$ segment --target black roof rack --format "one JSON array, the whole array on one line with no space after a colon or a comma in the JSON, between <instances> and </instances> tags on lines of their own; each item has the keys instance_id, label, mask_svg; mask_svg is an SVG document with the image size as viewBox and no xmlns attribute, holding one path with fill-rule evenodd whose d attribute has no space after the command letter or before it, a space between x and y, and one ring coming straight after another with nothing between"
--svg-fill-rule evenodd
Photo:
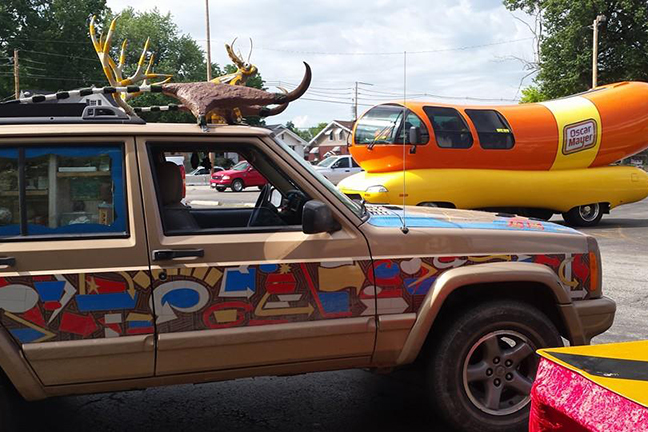
<instances>
[{"instance_id":1,"label":"black roof rack","mask_svg":"<svg viewBox=\"0 0 648 432\"><path fill-rule=\"evenodd\" d=\"M92 106L82 103L45 103L41 104L7 103L0 105L0 125L33 124L88 124L92 123L109 124L147 124L144 120L136 116L130 116L114 106Z\"/></svg>"}]
</instances>

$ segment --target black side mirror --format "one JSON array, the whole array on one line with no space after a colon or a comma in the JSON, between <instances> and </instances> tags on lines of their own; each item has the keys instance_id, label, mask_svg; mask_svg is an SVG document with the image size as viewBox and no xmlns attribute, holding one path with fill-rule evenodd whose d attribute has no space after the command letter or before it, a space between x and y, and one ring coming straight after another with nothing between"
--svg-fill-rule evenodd
<instances>
[{"instance_id":1,"label":"black side mirror","mask_svg":"<svg viewBox=\"0 0 648 432\"><path fill-rule=\"evenodd\" d=\"M416 126L411 126L409 130L409 142L412 146L409 151L411 155L416 153L416 147L420 142L421 144L421 132L420 127Z\"/></svg>"},{"instance_id":2,"label":"black side mirror","mask_svg":"<svg viewBox=\"0 0 648 432\"><path fill-rule=\"evenodd\" d=\"M331 233L340 230L341 226L338 221L334 219L331 209L323 202L315 200L310 200L304 205L302 213L302 226L304 234L314 234L326 232Z\"/></svg>"}]
</instances>

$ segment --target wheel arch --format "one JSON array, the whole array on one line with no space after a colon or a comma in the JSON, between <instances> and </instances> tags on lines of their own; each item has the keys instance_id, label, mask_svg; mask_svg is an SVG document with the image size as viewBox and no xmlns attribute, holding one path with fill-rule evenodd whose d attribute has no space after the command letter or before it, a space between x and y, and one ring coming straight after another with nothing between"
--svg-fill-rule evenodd
<instances>
[{"instance_id":1,"label":"wheel arch","mask_svg":"<svg viewBox=\"0 0 648 432\"><path fill-rule=\"evenodd\" d=\"M5 328L0 325L0 367L2 371L18 392L24 399L32 401L46 398L47 396L40 381L32 369L23 355L21 350Z\"/></svg>"},{"instance_id":2,"label":"wheel arch","mask_svg":"<svg viewBox=\"0 0 648 432\"><path fill-rule=\"evenodd\" d=\"M435 333L443 329L444 322L452 318L452 314L468 304L500 298L506 298L525 302L539 309L548 316L557 328L562 336L570 340L572 344L587 344L579 319L568 292L564 289L555 273L549 268L541 264L510 262L481 264L449 270L438 278L426 296L417 314L416 319L396 363L400 365L414 362L422 351L426 342L433 339Z\"/></svg>"}]
</instances>

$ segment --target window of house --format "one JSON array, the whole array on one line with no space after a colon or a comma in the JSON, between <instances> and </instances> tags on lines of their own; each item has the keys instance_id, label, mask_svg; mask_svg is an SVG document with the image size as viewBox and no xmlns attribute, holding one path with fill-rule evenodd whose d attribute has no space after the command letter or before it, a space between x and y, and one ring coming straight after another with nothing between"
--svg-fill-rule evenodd
<instances>
[{"instance_id":1,"label":"window of house","mask_svg":"<svg viewBox=\"0 0 648 432\"><path fill-rule=\"evenodd\" d=\"M60 236L68 238L72 236L123 235L127 233L123 149L121 145L107 146L76 145L70 146L25 147L0 153L0 237L21 236Z\"/></svg>"},{"instance_id":2,"label":"window of house","mask_svg":"<svg viewBox=\"0 0 648 432\"><path fill-rule=\"evenodd\" d=\"M239 144L235 146L198 144L193 148L185 143L181 145L151 143L149 148L152 168L164 231L166 235L207 234L217 233L301 230L302 210L305 203L310 199L291 178L280 170L266 154L252 145ZM167 162L166 157L181 150L187 161L200 161L203 166L214 160L226 166L225 170L212 174L209 185L193 187L184 189L182 179L176 164ZM232 155L241 162L233 164ZM230 156L225 159L221 155Z\"/></svg>"},{"instance_id":3,"label":"window of house","mask_svg":"<svg viewBox=\"0 0 648 432\"><path fill-rule=\"evenodd\" d=\"M481 147L485 149L511 149L514 145L515 141L514 136L509 125L504 117L498 112L494 110L485 110L467 109L466 113L472 121L477 131Z\"/></svg>"},{"instance_id":4,"label":"window of house","mask_svg":"<svg viewBox=\"0 0 648 432\"><path fill-rule=\"evenodd\" d=\"M472 147L473 141L473 137L467 124L464 118L456 109L447 107L433 107L427 106L423 108L431 123L435 134L438 147L445 148L466 149Z\"/></svg>"}]
</instances>

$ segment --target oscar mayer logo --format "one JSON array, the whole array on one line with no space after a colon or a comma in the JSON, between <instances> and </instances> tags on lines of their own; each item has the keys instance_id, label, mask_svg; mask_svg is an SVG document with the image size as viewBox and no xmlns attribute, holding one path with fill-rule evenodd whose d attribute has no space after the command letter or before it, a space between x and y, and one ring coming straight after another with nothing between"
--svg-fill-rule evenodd
<instances>
[{"instance_id":1,"label":"oscar mayer logo","mask_svg":"<svg viewBox=\"0 0 648 432\"><path fill-rule=\"evenodd\" d=\"M563 147L562 152L566 155L578 152L595 146L597 139L597 122L593 119L583 121L565 126L563 133Z\"/></svg>"}]
</instances>

